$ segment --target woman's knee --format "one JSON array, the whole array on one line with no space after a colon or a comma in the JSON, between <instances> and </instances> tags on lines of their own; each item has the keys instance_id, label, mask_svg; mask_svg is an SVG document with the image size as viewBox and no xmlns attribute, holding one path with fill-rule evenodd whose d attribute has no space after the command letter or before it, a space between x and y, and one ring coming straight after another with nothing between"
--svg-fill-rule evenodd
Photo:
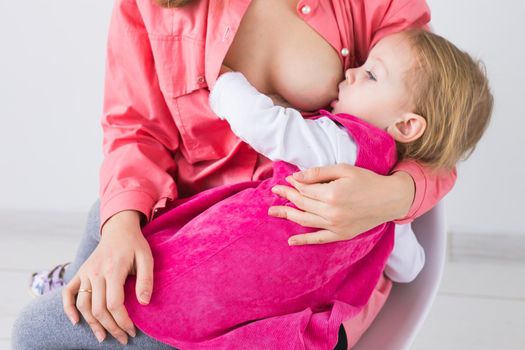
<instances>
[{"instance_id":1,"label":"woman's knee","mask_svg":"<svg viewBox=\"0 0 525 350\"><path fill-rule=\"evenodd\" d=\"M35 299L24 307L15 320L12 330L11 342L13 350L22 350L43 349L50 348L51 344L48 343L58 334L60 334L59 328L67 319L62 309L60 290L55 291Z\"/></svg>"}]
</instances>

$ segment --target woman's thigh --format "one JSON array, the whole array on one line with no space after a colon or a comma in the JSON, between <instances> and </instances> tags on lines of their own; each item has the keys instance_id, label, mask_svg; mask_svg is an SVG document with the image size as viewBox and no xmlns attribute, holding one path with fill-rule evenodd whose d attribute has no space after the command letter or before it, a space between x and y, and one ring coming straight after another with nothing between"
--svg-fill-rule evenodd
<instances>
[{"instance_id":1,"label":"woman's thigh","mask_svg":"<svg viewBox=\"0 0 525 350\"><path fill-rule=\"evenodd\" d=\"M129 343L125 347L108 334L106 340L99 343L88 325L83 319L76 325L72 325L62 309L61 289L58 289L35 299L22 310L15 322L12 334L12 349L21 350L40 350L51 349L55 350L68 349L155 349L161 350L174 348L161 343L138 330L135 338L129 338Z\"/></svg>"},{"instance_id":2,"label":"woman's thigh","mask_svg":"<svg viewBox=\"0 0 525 350\"><path fill-rule=\"evenodd\" d=\"M88 214L83 235L77 248L76 254L73 260L65 272L64 279L66 283L71 280L78 270L91 254L97 246L100 240L100 203L98 199L92 206Z\"/></svg>"},{"instance_id":3,"label":"woman's thigh","mask_svg":"<svg viewBox=\"0 0 525 350\"><path fill-rule=\"evenodd\" d=\"M124 347L108 334L107 340L99 344L88 325L83 319L75 327L71 324L62 309L62 303L61 290L55 290L34 300L24 308L15 321L12 338L12 348L17 350L34 349L120 349ZM92 206L88 214L85 229L77 250L75 258L68 268L64 277L67 282L73 277L80 267L91 254L98 244L100 238L99 229L100 225L99 206L98 199ZM129 339L127 349L174 349L169 346L158 342L138 330L137 337Z\"/></svg>"}]
</instances>

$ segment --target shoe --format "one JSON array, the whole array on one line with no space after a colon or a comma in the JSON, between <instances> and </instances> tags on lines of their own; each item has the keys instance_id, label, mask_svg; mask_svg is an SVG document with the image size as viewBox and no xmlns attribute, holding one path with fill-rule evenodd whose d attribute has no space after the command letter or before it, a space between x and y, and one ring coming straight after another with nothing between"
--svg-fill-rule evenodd
<instances>
[{"instance_id":1,"label":"shoe","mask_svg":"<svg viewBox=\"0 0 525 350\"><path fill-rule=\"evenodd\" d=\"M32 274L29 288L32 295L35 296L41 296L53 290L61 287L65 284L63 276L67 267L70 263L67 263L58 265L51 270L50 271L46 270L38 272Z\"/></svg>"}]
</instances>

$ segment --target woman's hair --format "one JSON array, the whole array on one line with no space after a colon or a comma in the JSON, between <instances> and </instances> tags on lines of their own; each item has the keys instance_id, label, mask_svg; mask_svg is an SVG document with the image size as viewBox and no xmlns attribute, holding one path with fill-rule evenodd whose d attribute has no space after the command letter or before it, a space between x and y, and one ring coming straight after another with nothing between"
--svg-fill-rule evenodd
<instances>
[{"instance_id":1,"label":"woman's hair","mask_svg":"<svg viewBox=\"0 0 525 350\"><path fill-rule=\"evenodd\" d=\"M413 97L414 112L425 118L427 125L426 130L420 138L410 143L397 145L400 158L411 158L422 162L434 168L452 168L459 160L468 158L488 126L493 106L493 97L490 91L484 65L479 61L475 61L467 54L442 37L421 29L411 29L405 32L416 57L416 65L408 74L408 87Z\"/></svg>"},{"instance_id":2,"label":"woman's hair","mask_svg":"<svg viewBox=\"0 0 525 350\"><path fill-rule=\"evenodd\" d=\"M170 7L168 8L175 7L182 7L196 0L155 0L155 2L159 5L163 7Z\"/></svg>"}]
</instances>

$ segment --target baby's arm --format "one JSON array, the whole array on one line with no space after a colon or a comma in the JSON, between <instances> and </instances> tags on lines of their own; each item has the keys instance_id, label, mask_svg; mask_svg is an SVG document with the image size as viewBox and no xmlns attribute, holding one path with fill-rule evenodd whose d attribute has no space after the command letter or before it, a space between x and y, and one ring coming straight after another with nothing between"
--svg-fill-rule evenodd
<instances>
[{"instance_id":1,"label":"baby's arm","mask_svg":"<svg viewBox=\"0 0 525 350\"><path fill-rule=\"evenodd\" d=\"M412 229L410 224L405 224L399 225L395 224L395 241L393 250L388 260L385 270L386 275L395 282L406 283L413 281L417 276L423 267L425 262L425 254L423 248L419 243Z\"/></svg>"},{"instance_id":2,"label":"baby's arm","mask_svg":"<svg viewBox=\"0 0 525 350\"><path fill-rule=\"evenodd\" d=\"M287 108L275 105L268 96L257 91L246 79L241 73L234 72L221 75L210 93L210 105L212 109L220 118L228 121L234 133L258 152L275 161L280 160L293 164L302 169L318 166L333 165L339 163L355 164L357 149L355 144L345 129L326 117L310 120L304 119L300 112L292 108Z\"/></svg>"}]
</instances>

